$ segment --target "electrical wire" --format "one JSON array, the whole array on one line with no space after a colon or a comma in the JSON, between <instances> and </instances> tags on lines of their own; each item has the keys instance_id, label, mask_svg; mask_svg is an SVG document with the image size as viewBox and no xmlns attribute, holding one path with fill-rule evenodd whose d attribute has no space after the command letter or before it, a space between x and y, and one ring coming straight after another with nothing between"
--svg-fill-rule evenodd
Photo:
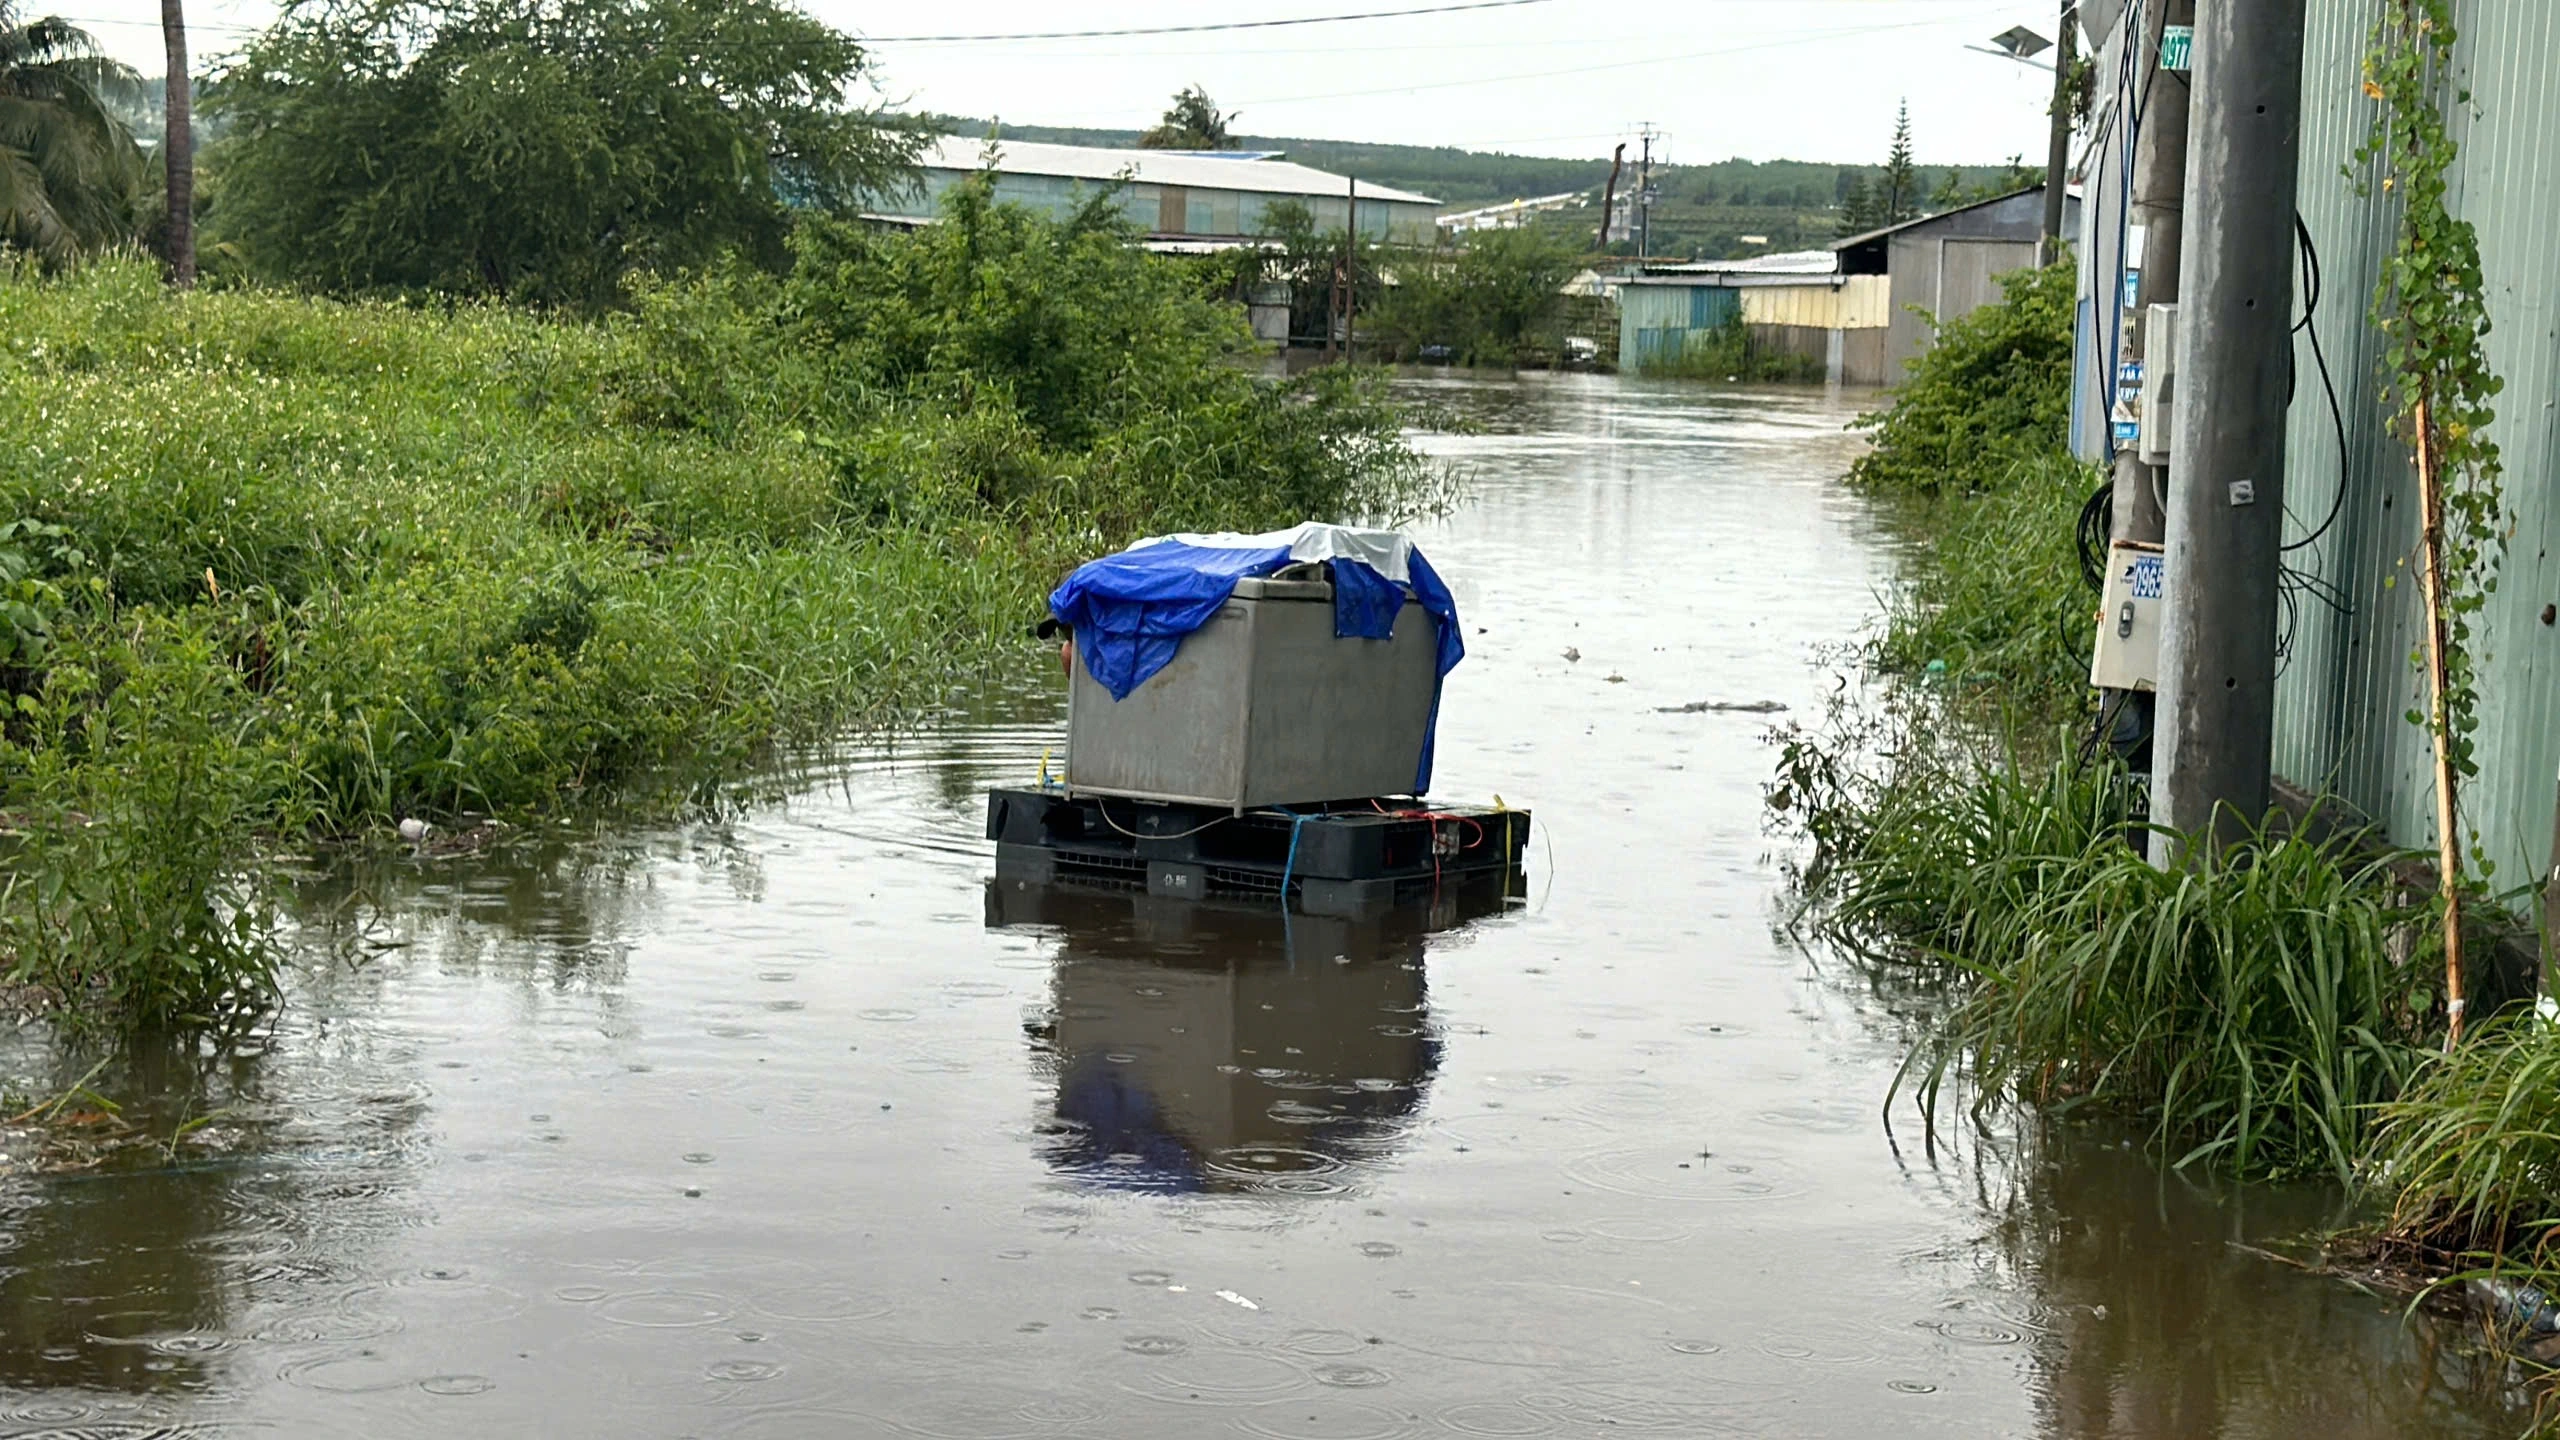
<instances>
[{"instance_id":1,"label":"electrical wire","mask_svg":"<svg viewBox=\"0 0 2560 1440\"><path fill-rule=\"evenodd\" d=\"M2133 692L2120 690L2105 691L2096 717L2091 727L2083 736L2078 749L2078 764L2085 766L2093 760L2100 745L2108 743L2124 705Z\"/></svg>"},{"instance_id":2,"label":"electrical wire","mask_svg":"<svg viewBox=\"0 0 2560 1440\"><path fill-rule=\"evenodd\" d=\"M2323 277L2315 242L2299 210L2295 212L2294 223L2300 250L2305 292L2304 315L2294 330L2307 335L2332 418L2338 449L2338 479L2330 510L2319 526L2298 540L2281 546L2285 552L2305 548L2318 541L2332 528L2342 512L2350 477L2347 449L2347 434L2333 379L2316 323L2316 313L2323 288Z\"/></svg>"},{"instance_id":3,"label":"electrical wire","mask_svg":"<svg viewBox=\"0 0 2560 1440\"><path fill-rule=\"evenodd\" d=\"M2345 424L2317 325L2317 311L2324 292L2325 280L2314 239L2298 209L2293 218L2302 283L2303 314L2289 332L2308 337L2338 445L2338 471L2330 508L2320 524L2305 535L2280 547L2277 593L2279 613L2275 652L2279 677L2288 669L2300 628L2302 601L2305 596L2338 617L2353 616L2355 607L2342 588L2314 569L2297 568L2281 556L2313 545L2331 530L2341 515L2350 480ZM2288 407L2298 375L2298 365L2288 368Z\"/></svg>"},{"instance_id":4,"label":"electrical wire","mask_svg":"<svg viewBox=\"0 0 2560 1440\"><path fill-rule=\"evenodd\" d=\"M1573 67L1337 92L1247 98L1237 102L1237 108L1266 111L1276 106L1460 88L1480 85L1581 75L1712 58L1836 39L1858 39L1892 31L1942 27L1963 23L1974 14L1995 16L2008 12L1992 9L1955 16L1885 25L1846 26L1810 31L1756 42Z\"/></svg>"},{"instance_id":5,"label":"electrical wire","mask_svg":"<svg viewBox=\"0 0 2560 1440\"><path fill-rule=\"evenodd\" d=\"M982 44L1203 34L1335 24L1515 8L1558 3L1558 0L1466 0L1414 8L1270 19L1085 30L855 36L862 44ZM157 29L163 26L160 20L73 16L65 18L78 25L114 24ZM235 22L196 20L185 23L186 30L256 31L265 27Z\"/></svg>"},{"instance_id":6,"label":"electrical wire","mask_svg":"<svg viewBox=\"0 0 2560 1440\"><path fill-rule=\"evenodd\" d=\"M2117 28L2121 33L2115 91L2122 99L2110 128L2116 131L2115 236L2114 264L2101 313L2104 317L2101 434L2109 461L2117 456L2113 416L2121 395L2121 368L2126 308L2125 283L2132 269L2125 261L2129 242L2134 163L2147 102L2148 86L2136 87L2137 53L2147 48L2136 43L2146 8L2144 0L2135 0L2120 13ZM2103 196L2098 198L2103 215Z\"/></svg>"},{"instance_id":7,"label":"electrical wire","mask_svg":"<svg viewBox=\"0 0 2560 1440\"><path fill-rule=\"evenodd\" d=\"M1230 815L1220 815L1201 825L1185 831L1172 834L1145 834L1129 829L1110 816L1104 799L1096 795L1094 802L1096 811L1112 829L1129 838L1140 840L1175 840L1197 835L1226 822L1234 817Z\"/></svg>"},{"instance_id":8,"label":"electrical wire","mask_svg":"<svg viewBox=\"0 0 2560 1440\"><path fill-rule=\"evenodd\" d=\"M873 36L859 37L869 44L998 43L1022 41L1129 37L1257 30L1515 8L1552 3L1556 0L1466 0L1426 7L1247 21L1211 22L1177 25L1067 31Z\"/></svg>"},{"instance_id":9,"label":"electrical wire","mask_svg":"<svg viewBox=\"0 0 2560 1440\"><path fill-rule=\"evenodd\" d=\"M2099 485L2081 507L2075 528L2075 540L2083 582L2093 591L2103 592L2109 544L2113 529L2113 487L2111 481Z\"/></svg>"}]
</instances>

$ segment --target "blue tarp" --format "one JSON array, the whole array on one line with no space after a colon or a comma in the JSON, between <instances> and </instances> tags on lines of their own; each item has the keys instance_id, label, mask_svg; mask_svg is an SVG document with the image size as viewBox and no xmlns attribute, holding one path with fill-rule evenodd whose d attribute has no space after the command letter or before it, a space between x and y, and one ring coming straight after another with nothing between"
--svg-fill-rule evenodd
<instances>
[{"instance_id":1,"label":"blue tarp","mask_svg":"<svg viewBox=\"0 0 2560 1440\"><path fill-rule=\"evenodd\" d=\"M1465 655L1453 595L1420 552L1399 536L1312 524L1264 536L1182 536L1150 541L1088 563L1071 574L1050 596L1050 612L1074 632L1078 658L1115 700L1124 699L1172 660L1183 638L1207 623L1230 600L1238 579L1271 575L1295 563L1320 560L1327 565L1333 588L1337 637L1387 639L1409 591L1436 627L1436 673L1443 678ZM1425 793L1430 780L1439 690L1435 683L1431 732L1426 737L1414 793Z\"/></svg>"}]
</instances>

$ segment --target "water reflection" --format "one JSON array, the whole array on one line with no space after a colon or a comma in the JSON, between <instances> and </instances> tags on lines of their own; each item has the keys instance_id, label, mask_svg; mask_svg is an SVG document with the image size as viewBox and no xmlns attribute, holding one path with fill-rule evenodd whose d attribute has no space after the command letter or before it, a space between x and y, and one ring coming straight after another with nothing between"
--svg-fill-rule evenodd
<instances>
[{"instance_id":1,"label":"water reflection","mask_svg":"<svg viewBox=\"0 0 2560 1440\"><path fill-rule=\"evenodd\" d=\"M295 1020L265 1041L215 1048L174 1041L132 1043L94 1068L78 1048L51 1053L46 1084L70 1095L51 1130L27 1133L18 1177L0 1167L0 1422L101 1426L61 1433L127 1433L109 1425L156 1425L239 1389L238 1352L252 1341L316 1343L349 1323L332 1285L359 1273L381 1238L421 1222L409 1193L424 1146L425 1095L402 1058L379 1055L365 1042ZM331 1072L326 1088L314 1088L315 1068Z\"/></svg>"},{"instance_id":2,"label":"water reflection","mask_svg":"<svg viewBox=\"0 0 2560 1440\"><path fill-rule=\"evenodd\" d=\"M1228 1192L1335 1195L1393 1156L1441 1063L1441 1042L1429 1014L1425 959L1429 935L1502 909L1499 881L1451 889L1434 907L1405 907L1357 920L1304 916L1273 908L1078 891L998 879L987 885L987 924L994 929L1038 928L1054 936L1049 1010L1025 1027L1053 1084L1055 1125L1043 1149L1047 1164L1083 1185L1171 1193Z\"/></svg>"},{"instance_id":3,"label":"water reflection","mask_svg":"<svg viewBox=\"0 0 2560 1440\"><path fill-rule=\"evenodd\" d=\"M2247 1187L2207 1184L2163 1172L2124 1137L2051 1127L2041 1138L1999 1227L2000 1246L2041 1308L2021 1319L2036 1360L2041 1432L2058 1440L2106 1440L2187 1435L2269 1440L2316 1435L2338 1440L2519 1434L2528 1417L2475 1350L2404 1314L2402 1303L2284 1265L2261 1248L2290 1249L2349 1220L2329 1186Z\"/></svg>"}]
</instances>

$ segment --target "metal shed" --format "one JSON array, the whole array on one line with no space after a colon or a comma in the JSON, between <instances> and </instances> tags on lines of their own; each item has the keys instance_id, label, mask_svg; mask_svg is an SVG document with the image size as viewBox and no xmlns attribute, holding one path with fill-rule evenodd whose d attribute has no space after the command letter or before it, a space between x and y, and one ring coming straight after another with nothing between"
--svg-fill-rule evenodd
<instances>
[{"instance_id":1,"label":"metal shed","mask_svg":"<svg viewBox=\"0 0 2560 1440\"><path fill-rule=\"evenodd\" d=\"M1308 209L1318 229L1339 232L1345 224L1355 180L1255 152L1228 154L1092 147L1006 140L992 143L946 136L930 146L920 162L922 183L899 194L873 197L872 208L880 218L916 223L933 219L947 190L992 164L997 197L1063 218L1107 186L1119 184L1118 208L1131 223L1155 238L1239 241L1268 234L1267 209L1276 202L1293 201ZM1358 229L1369 238L1428 245L1437 237L1438 200L1381 185L1357 184Z\"/></svg>"},{"instance_id":2,"label":"metal shed","mask_svg":"<svg viewBox=\"0 0 2560 1440\"><path fill-rule=\"evenodd\" d=\"M1620 290L1620 363L1624 369L1637 373L1674 362L1685 352L1691 332L1709 332L1732 321L1741 309L1738 292L1723 285L1717 277L1633 277Z\"/></svg>"},{"instance_id":3,"label":"metal shed","mask_svg":"<svg viewBox=\"0 0 2560 1440\"><path fill-rule=\"evenodd\" d=\"M1888 301L1888 281L1881 275L1844 276L1836 272L1834 255L1829 250L1775 254L1739 260L1661 264L1621 283L1619 358L1631 373L1664 366L1685 353L1695 337L1737 320L1748 328L1751 346L1766 353L1795 355L1820 366L1828 382L1855 385L1883 384Z\"/></svg>"},{"instance_id":4,"label":"metal shed","mask_svg":"<svg viewBox=\"0 0 2560 1440\"><path fill-rule=\"evenodd\" d=\"M1900 381L1911 361L1933 345L1936 327L2002 297L1998 276L2036 264L2042 236L2044 186L2038 186L1841 240L1834 244L1843 274L1885 274L1891 279L1891 315L1885 345L1884 374L1889 383ZM2077 231L2077 196L2066 200L2065 234Z\"/></svg>"}]
</instances>

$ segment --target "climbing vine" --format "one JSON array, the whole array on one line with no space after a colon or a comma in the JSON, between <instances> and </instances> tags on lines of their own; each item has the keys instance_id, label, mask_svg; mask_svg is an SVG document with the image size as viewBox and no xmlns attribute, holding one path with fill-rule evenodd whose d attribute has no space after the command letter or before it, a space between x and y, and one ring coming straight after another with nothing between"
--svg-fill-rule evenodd
<instances>
[{"instance_id":1,"label":"climbing vine","mask_svg":"<svg viewBox=\"0 0 2560 1440\"><path fill-rule=\"evenodd\" d=\"M2466 864L2458 786L2477 773L2478 673L2473 644L2498 575L2508 530L2498 449L2486 432L2502 382L2488 366L2483 340L2489 331L2476 233L2448 209L2446 176L2457 154L2446 113L2471 100L2451 79L2456 32L2449 0L2386 0L2363 65L2363 92L2379 105L2372 131L2357 153L2359 194L2371 195L2371 175L2399 207L2398 231L2375 294L2372 317L2385 342L2384 372L2396 430L2413 451L2421 488L2420 566L2428 633L2412 659L2428 676L2428 708L2409 717L2430 732L2435 752L2441 886L2452 1041L2463 1031L2460 909L2465 894L2484 891L2493 868L2472 829Z\"/></svg>"}]
</instances>

